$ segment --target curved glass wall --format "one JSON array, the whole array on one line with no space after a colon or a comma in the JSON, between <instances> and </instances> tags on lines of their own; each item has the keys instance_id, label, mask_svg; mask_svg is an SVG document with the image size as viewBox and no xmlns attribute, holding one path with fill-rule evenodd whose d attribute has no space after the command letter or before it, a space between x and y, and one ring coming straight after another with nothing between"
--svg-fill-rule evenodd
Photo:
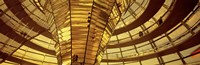
<instances>
[{"instance_id":1,"label":"curved glass wall","mask_svg":"<svg viewBox=\"0 0 200 65\"><path fill-rule=\"evenodd\" d=\"M183 43L183 41L188 39L192 36L198 33L199 33L199 29L200 18L198 18L199 12L199 6L195 6L197 7L181 22L173 28L167 32L151 40L138 44L130 46L123 47L117 48L109 48L105 53L103 58L106 59L116 59L120 60L121 58L121 62L106 62L102 62L102 65L134 65L132 64L141 65L147 65L151 62L156 62L149 65L162 64L161 63L168 65L178 64L183 65L188 62L188 64L193 64L194 63L193 62L186 60L186 58L190 58L191 60L190 53L191 52L182 52L184 51L179 52L175 52L175 53L163 56L156 56L153 58L145 60L139 60L140 57L145 56L151 54L155 54L159 52ZM120 36L115 36L115 39L118 41L112 41L108 44L112 45L115 44L119 44L127 41L128 40L118 39L125 36L123 34L120 38ZM127 58L134 58L138 60L128 61L122 60ZM195 58L194 64L198 64L199 60L195 60ZM200 46L195 46L197 47L192 47L197 49ZM187 54L187 56L182 57L182 55L184 55ZM126 34L129 36L131 36L131 34ZM162 61L159 59L162 58ZM127 38L129 38L128 36Z\"/></svg>"},{"instance_id":2,"label":"curved glass wall","mask_svg":"<svg viewBox=\"0 0 200 65\"><path fill-rule=\"evenodd\" d=\"M139 32L143 32L144 33L145 32L148 30L149 31L151 31L155 29L159 26L156 21L158 21L161 17L165 15L166 12L170 12L169 7L173 4L173 0L167 0L163 5L159 11L153 16L155 17L153 17L148 21L146 22L142 25L138 27L127 32L122 33L117 35L118 37L118 39L122 40L127 41L131 40L129 36L130 33L132 35L130 36L134 39L139 37ZM131 16L130 12L128 12L125 14L129 13L129 16L123 15L125 16L124 18L122 17L119 24L117 25L116 29L121 26L119 25L121 22L122 26L122 27L128 25L127 23L126 25L127 21L132 21L130 22L129 23L133 22L135 20L131 20L133 19L133 16ZM114 36L112 36L110 40L109 44L115 44L116 40L117 40L116 35ZM143 31L142 28L142 27L146 27L147 28ZM142 8L143 8L145 7L139 6ZM144 10L146 9L142 9ZM138 32L135 32L136 31Z\"/></svg>"},{"instance_id":3,"label":"curved glass wall","mask_svg":"<svg viewBox=\"0 0 200 65\"><path fill-rule=\"evenodd\" d=\"M54 23L55 19L56 19L55 14L52 14L53 8L51 8L53 2L42 0L12 0L12 2L7 0L0 0L0 39L0 65L16 65L25 63L25 61L36 64L43 65L58 65L57 57L55 52L56 36L52 35L56 33L56 26L58 25L62 27L67 26L61 22ZM200 45L198 44L190 48L185 49L178 52L177 51L172 53L168 54L153 56L155 54L161 54L158 52L166 51L169 49L178 47L179 45L184 44L184 41L189 39L199 33L200 27L199 25L200 21L199 14L200 16L199 5L196 6L190 14L174 27L163 34L152 39L141 43L129 46L114 48L109 48L105 50L104 55L102 53L103 59L100 65L163 65L161 64L168 65L182 65L186 64L191 65L200 64L200 57L198 56L199 52L195 53L195 51L199 49ZM115 35L112 36L108 44L109 45L122 44L125 42L131 41L135 39L141 38L141 31L143 36L152 32L160 26L158 21L161 17L164 21L165 20L164 16L169 14L173 9L169 8L174 4L175 0L166 0L162 6L157 13L142 25L130 30L130 31ZM121 9L128 7L127 11L122 12L122 16L116 28L116 30L124 27L129 25L142 15L142 14L146 9L149 3L149 0L126 0L130 3L125 3ZM56 17L59 21L63 21L64 16L61 15ZM140 60L139 58L143 58L146 56L152 56L151 58L145 59ZM14 58L20 61L9 60ZM126 58L134 58L131 61ZM16 6L11 6L12 3ZM65 12L66 15L70 12ZM66 16L67 19L71 17Z\"/></svg>"}]
</instances>

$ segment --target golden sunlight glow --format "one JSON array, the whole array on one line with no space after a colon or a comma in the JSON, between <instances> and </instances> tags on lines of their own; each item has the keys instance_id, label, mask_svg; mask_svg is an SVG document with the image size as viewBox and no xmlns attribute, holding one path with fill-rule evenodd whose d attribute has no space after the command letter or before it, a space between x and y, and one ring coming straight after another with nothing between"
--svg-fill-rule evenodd
<instances>
[{"instance_id":1,"label":"golden sunlight glow","mask_svg":"<svg viewBox=\"0 0 200 65\"><path fill-rule=\"evenodd\" d=\"M107 44L115 28L120 17L120 13L116 10L119 10L117 5L115 3L116 0L111 0L102 2L99 0L86 0L88 1L82 0L78 0L76 1L72 0L70 6L71 4L71 15L65 17L69 17L72 19L66 19L66 22L62 25L68 25L66 26L57 26L61 28L58 29L59 44L56 46L56 53L57 55L61 54L61 58L58 59L63 61L61 62L63 63L58 63L61 64L66 65L70 64L75 65L80 65L84 64L91 65L99 65L103 55L105 47ZM62 10L62 8L59 9ZM60 24L61 23L57 24L60 25Z\"/></svg>"},{"instance_id":2,"label":"golden sunlight glow","mask_svg":"<svg viewBox=\"0 0 200 65\"><path fill-rule=\"evenodd\" d=\"M69 31L70 29L70 27L66 27L61 29L62 32Z\"/></svg>"}]
</instances>

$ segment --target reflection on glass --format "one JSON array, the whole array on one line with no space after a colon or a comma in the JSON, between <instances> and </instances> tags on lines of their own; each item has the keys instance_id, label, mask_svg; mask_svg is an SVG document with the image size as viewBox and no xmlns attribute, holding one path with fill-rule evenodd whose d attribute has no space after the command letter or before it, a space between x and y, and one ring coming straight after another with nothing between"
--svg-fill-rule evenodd
<instances>
[{"instance_id":1,"label":"reflection on glass","mask_svg":"<svg viewBox=\"0 0 200 65\"><path fill-rule=\"evenodd\" d=\"M75 65L81 65L85 64L90 65L99 65L103 55L103 53L106 48L106 46L121 16L121 12L125 9L127 5L122 3L128 3L125 1L117 0L110 0L106 1L102 0L89 0L85 1L81 0L75 0L71 1L71 0L67 3L68 7L63 5L63 7L66 7L69 11L69 16L68 13L66 17L70 17L64 20L70 21L69 22L62 24L60 24L59 17L56 17L57 25L57 33L54 33L55 39L58 39L58 42L55 47L56 49L56 53L59 65L70 65L68 64ZM54 11L59 11L59 10L65 11L65 9L63 8L56 8L58 9ZM61 4L64 2L58 2L55 4ZM68 25L64 27L62 25ZM62 13L61 11L59 12Z\"/></svg>"}]
</instances>

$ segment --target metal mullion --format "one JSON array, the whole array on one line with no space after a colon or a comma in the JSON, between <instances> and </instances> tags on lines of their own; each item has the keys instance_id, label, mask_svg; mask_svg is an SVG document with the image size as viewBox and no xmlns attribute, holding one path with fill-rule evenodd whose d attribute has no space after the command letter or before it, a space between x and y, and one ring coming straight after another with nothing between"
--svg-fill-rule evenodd
<instances>
[{"instance_id":1,"label":"metal mullion","mask_svg":"<svg viewBox=\"0 0 200 65\"><path fill-rule=\"evenodd\" d=\"M189 25L182 21L181 20L181 24L188 30L190 30L190 29ZM195 33L194 31L190 31L190 32L193 36Z\"/></svg>"},{"instance_id":2,"label":"metal mullion","mask_svg":"<svg viewBox=\"0 0 200 65\"><path fill-rule=\"evenodd\" d=\"M71 10L71 0L68 1L69 5L69 9L70 19L70 27L71 39L71 64L69 65L72 65L73 56L72 58L73 55L72 52L72 38L73 40L72 35L72 22L71 15L72 17Z\"/></svg>"},{"instance_id":3,"label":"metal mullion","mask_svg":"<svg viewBox=\"0 0 200 65\"><path fill-rule=\"evenodd\" d=\"M158 52L155 50L157 50L157 46L155 44L153 39L149 40L149 42L154 51L154 53ZM162 65L162 63L158 56L156 56L157 60L158 60L160 65ZM144 32L146 29L145 25L142 25L141 27L143 30ZM146 32L149 33L148 29Z\"/></svg>"},{"instance_id":4,"label":"metal mullion","mask_svg":"<svg viewBox=\"0 0 200 65\"><path fill-rule=\"evenodd\" d=\"M108 53L106 48L106 59L108 59ZM108 64L106 65L109 65L109 62L105 62Z\"/></svg>"},{"instance_id":5,"label":"metal mullion","mask_svg":"<svg viewBox=\"0 0 200 65\"><path fill-rule=\"evenodd\" d=\"M4 43L2 47L1 46L0 51L3 50L3 49L7 44L10 40L10 38L8 38Z\"/></svg>"},{"instance_id":6,"label":"metal mullion","mask_svg":"<svg viewBox=\"0 0 200 65\"><path fill-rule=\"evenodd\" d=\"M123 56L121 47L119 47L120 51L121 58L125 58ZM116 37L118 41L117 41L119 45L121 43L119 41L121 40L119 40L117 34ZM124 61L123 60L123 65L124 65Z\"/></svg>"},{"instance_id":7,"label":"metal mullion","mask_svg":"<svg viewBox=\"0 0 200 65\"><path fill-rule=\"evenodd\" d=\"M132 15L129 11L130 14L122 19L124 19L124 20L131 16ZM128 10L127 9L127 11L128 11ZM125 15L125 14L124 13L124 15Z\"/></svg>"},{"instance_id":8,"label":"metal mullion","mask_svg":"<svg viewBox=\"0 0 200 65\"><path fill-rule=\"evenodd\" d=\"M23 59L30 60L40 62L42 61L40 60L29 58L25 58ZM46 61L44 62L49 63L56 64L56 63ZM22 58L19 56L13 55L16 57ZM37 64L36 63L36 65L37 65Z\"/></svg>"},{"instance_id":9,"label":"metal mullion","mask_svg":"<svg viewBox=\"0 0 200 65\"><path fill-rule=\"evenodd\" d=\"M181 21L181 24L187 28L187 30L190 30L190 28L188 24L186 24L186 20L187 22L193 15L194 17L194 14L198 11L200 6L198 6L190 12L192 12L192 13L188 15L188 17L183 21ZM195 34L192 30L191 33L191 34Z\"/></svg>"},{"instance_id":10,"label":"metal mullion","mask_svg":"<svg viewBox=\"0 0 200 65\"><path fill-rule=\"evenodd\" d=\"M136 52L139 57L139 53L135 44L133 45ZM129 37L130 35L131 40L134 40L132 37L131 33L129 32L131 31L128 31ZM125 26L127 25L125 23L123 19L122 21ZM140 65L142 65L141 62L140 58L139 61Z\"/></svg>"},{"instance_id":11,"label":"metal mullion","mask_svg":"<svg viewBox=\"0 0 200 65\"><path fill-rule=\"evenodd\" d=\"M58 20L56 21L56 25L57 25L57 27L59 27L60 28L61 26L66 25L64 24L66 20L65 18L64 21L61 19L62 22L61 22ZM57 21L59 21L58 23ZM57 24L59 24L59 26ZM61 23L61 24L60 24Z\"/></svg>"},{"instance_id":12,"label":"metal mullion","mask_svg":"<svg viewBox=\"0 0 200 65\"><path fill-rule=\"evenodd\" d=\"M120 10L119 6L116 4L118 3L114 3L113 7L114 6L115 6L117 10L117 12L119 13L118 17L119 16L121 16L122 12ZM116 0L114 1L116 2ZM112 13L112 10L111 11ZM114 15L114 14L113 13L113 15ZM116 18L115 17L115 19L116 19ZM117 16L116 16L116 17L117 17Z\"/></svg>"},{"instance_id":13,"label":"metal mullion","mask_svg":"<svg viewBox=\"0 0 200 65\"><path fill-rule=\"evenodd\" d=\"M163 65L165 65L165 63L162 57L160 56L159 56L161 61Z\"/></svg>"},{"instance_id":14,"label":"metal mullion","mask_svg":"<svg viewBox=\"0 0 200 65\"><path fill-rule=\"evenodd\" d=\"M26 50L28 51L24 50L26 49L19 49L19 50L28 52L33 53L39 55L43 55L43 54L31 51ZM3 44L14 48L18 48L17 47L3 43L4 42L0 42L0 44ZM49 57L53 57L55 56L46 55Z\"/></svg>"},{"instance_id":15,"label":"metal mullion","mask_svg":"<svg viewBox=\"0 0 200 65\"><path fill-rule=\"evenodd\" d=\"M135 2L138 6L138 8L133 11L132 9L128 9L129 12L131 12L131 14L135 19L137 15L135 12L136 11L140 8L142 8L144 11L144 7L142 6L141 6L144 2L144 0L143 0L141 4L139 4L136 0ZM133 12L134 15L132 15Z\"/></svg>"},{"instance_id":16,"label":"metal mullion","mask_svg":"<svg viewBox=\"0 0 200 65\"><path fill-rule=\"evenodd\" d=\"M153 49L156 47L157 49L157 46L155 44L153 39L149 40L149 41ZM144 24L143 26L142 24L141 28L144 32L145 30L148 35L149 32ZM155 50L154 49L154 51L155 51Z\"/></svg>"},{"instance_id":17,"label":"metal mullion","mask_svg":"<svg viewBox=\"0 0 200 65\"><path fill-rule=\"evenodd\" d=\"M57 2L60 3L58 2L61 1L62 3L58 4L54 5L52 6L56 6L55 10L57 7L58 6L62 6L60 5L65 6L66 6L66 3L63 3L63 2L64 1L60 0L59 1L56 0L54 1L58 1Z\"/></svg>"},{"instance_id":18,"label":"metal mullion","mask_svg":"<svg viewBox=\"0 0 200 65\"><path fill-rule=\"evenodd\" d=\"M150 43L154 51L154 54L157 50L158 49L153 40L150 40ZM161 56L156 56L157 60L158 60L160 65L162 65L162 61L158 58Z\"/></svg>"},{"instance_id":19,"label":"metal mullion","mask_svg":"<svg viewBox=\"0 0 200 65\"><path fill-rule=\"evenodd\" d=\"M166 36L172 46L174 47L175 46L171 38L170 36L169 38L169 33L163 33L165 34L165 38ZM183 57L179 56L179 53L177 53L183 63L186 62L182 59L181 58ZM181 25L180 24L180 26L181 26ZM165 62L164 63L165 65Z\"/></svg>"},{"instance_id":20,"label":"metal mullion","mask_svg":"<svg viewBox=\"0 0 200 65\"><path fill-rule=\"evenodd\" d=\"M29 41L34 38L38 36L42 33L46 31L42 31L40 32L36 35L32 37L31 37L28 39L24 38L27 40L22 41L21 45L18 47L10 54L9 55L10 57L13 53L14 55L14 51L15 52L20 48L28 41ZM34 27L33 26L33 28L34 28ZM30 31L31 31L31 30L30 29Z\"/></svg>"},{"instance_id":21,"label":"metal mullion","mask_svg":"<svg viewBox=\"0 0 200 65\"><path fill-rule=\"evenodd\" d=\"M7 7L7 10L12 10L10 9L14 8L18 6L13 6L10 8ZM26 0L22 0L23 2L15 4L17 5L21 5L21 3L22 3ZM5 3L5 2L4 1L4 3ZM6 6L7 6L7 5L6 4Z\"/></svg>"},{"instance_id":22,"label":"metal mullion","mask_svg":"<svg viewBox=\"0 0 200 65\"><path fill-rule=\"evenodd\" d=\"M143 4L145 0L143 0L141 4L139 2L135 1L135 3L140 7L138 8L142 8L144 10L146 9L141 5ZM146 2L145 6L147 4Z\"/></svg>"},{"instance_id":23,"label":"metal mullion","mask_svg":"<svg viewBox=\"0 0 200 65\"><path fill-rule=\"evenodd\" d=\"M40 13L41 11L44 15L44 8L41 3L42 2L39 2L35 0L33 0L33 3L29 0L34 6L35 3L36 8L40 10ZM38 2L39 4L40 5L37 4Z\"/></svg>"},{"instance_id":24,"label":"metal mullion","mask_svg":"<svg viewBox=\"0 0 200 65\"><path fill-rule=\"evenodd\" d=\"M164 4L161 6L164 7L166 9L170 8L169 7L168 5Z\"/></svg>"},{"instance_id":25,"label":"metal mullion","mask_svg":"<svg viewBox=\"0 0 200 65\"><path fill-rule=\"evenodd\" d=\"M177 53L180 59L184 65L187 64L184 59L182 55L179 51L175 52Z\"/></svg>"},{"instance_id":26,"label":"metal mullion","mask_svg":"<svg viewBox=\"0 0 200 65\"><path fill-rule=\"evenodd\" d=\"M172 40L168 35L168 34L165 33L165 38L166 36L168 40L169 40L173 47L175 46ZM181 56L180 52L176 52L180 58L180 59L184 65L185 64L187 63L183 60L182 54ZM182 25L183 25L183 24L182 23Z\"/></svg>"},{"instance_id":27,"label":"metal mullion","mask_svg":"<svg viewBox=\"0 0 200 65\"><path fill-rule=\"evenodd\" d=\"M5 46L13 47L13 48L17 48L17 47L13 47L14 46L8 45L7 43L12 39L8 38L5 42L6 43L0 42L2 44L4 45L0 48L0 51L3 51L4 48L5 48ZM6 60L6 58L8 58L9 57L9 54L8 55L7 57L5 57L5 59L4 58L2 58L2 61L5 61ZM7 53L8 51L5 52ZM10 52L9 53L10 53Z\"/></svg>"},{"instance_id":28,"label":"metal mullion","mask_svg":"<svg viewBox=\"0 0 200 65\"><path fill-rule=\"evenodd\" d=\"M158 56L158 60L160 64L161 62L161 65L165 65L165 64L162 57Z\"/></svg>"},{"instance_id":29,"label":"metal mullion","mask_svg":"<svg viewBox=\"0 0 200 65\"><path fill-rule=\"evenodd\" d=\"M131 10L133 9L128 9L128 11L133 18L136 19L137 17L136 13ZM127 19L129 17L128 15Z\"/></svg>"},{"instance_id":30,"label":"metal mullion","mask_svg":"<svg viewBox=\"0 0 200 65\"><path fill-rule=\"evenodd\" d=\"M45 9L45 11L49 2L47 1L46 1L43 6Z\"/></svg>"},{"instance_id":31,"label":"metal mullion","mask_svg":"<svg viewBox=\"0 0 200 65\"><path fill-rule=\"evenodd\" d=\"M149 33L147 29L146 31L146 27L142 24L140 27L142 30L144 34L148 34Z\"/></svg>"},{"instance_id":32,"label":"metal mullion","mask_svg":"<svg viewBox=\"0 0 200 65\"><path fill-rule=\"evenodd\" d=\"M27 7L30 6L31 4L26 7L26 6L25 7L22 3L22 6L25 8L24 11L25 9L31 13L26 16L23 17L26 17L31 15L31 14L40 19L37 20L40 21L38 20L46 21L44 20L32 13L33 12L37 10L37 8L36 8L32 11L30 11ZM21 13L19 12L17 13L15 14L17 14ZM23 18L22 17L22 19L23 19ZM33 21L34 21L34 20L33 19ZM44 25L44 22L43 23ZM47 29L46 28L46 30L47 30Z\"/></svg>"},{"instance_id":33,"label":"metal mullion","mask_svg":"<svg viewBox=\"0 0 200 65\"><path fill-rule=\"evenodd\" d=\"M55 45L52 43L50 43L39 39L35 38L33 39L47 44Z\"/></svg>"},{"instance_id":34,"label":"metal mullion","mask_svg":"<svg viewBox=\"0 0 200 65\"><path fill-rule=\"evenodd\" d=\"M140 65L142 65L141 59L140 61L139 59L140 63L139 61Z\"/></svg>"},{"instance_id":35,"label":"metal mullion","mask_svg":"<svg viewBox=\"0 0 200 65\"><path fill-rule=\"evenodd\" d=\"M121 19L121 16L120 16L118 21L117 24L118 24ZM111 13L110 16L112 14L112 10L111 9ZM116 3L116 0L115 1L114 3ZM114 4L113 6L115 6ZM112 7L112 9L113 9L113 8ZM113 33L113 32L112 31L112 33Z\"/></svg>"},{"instance_id":36,"label":"metal mullion","mask_svg":"<svg viewBox=\"0 0 200 65\"><path fill-rule=\"evenodd\" d=\"M62 19L61 18L66 16L63 15L69 16L70 15L66 13L68 13L68 11L61 14L60 12L61 15L56 15L57 19L56 17L56 20ZM67 14L68 15L66 15L66 14Z\"/></svg>"},{"instance_id":37,"label":"metal mullion","mask_svg":"<svg viewBox=\"0 0 200 65\"><path fill-rule=\"evenodd\" d=\"M64 8L62 7L67 5L62 5L67 3L62 3L54 6L57 7L54 9Z\"/></svg>"},{"instance_id":38,"label":"metal mullion","mask_svg":"<svg viewBox=\"0 0 200 65\"><path fill-rule=\"evenodd\" d=\"M60 9L55 10L51 12L56 13L56 15L54 15L59 17L67 14L67 16L71 14L67 14L68 12L67 9L65 9L63 8L64 6L61 8ZM63 11L66 11L66 12L63 12ZM63 8L63 9L62 8ZM67 12L67 13L66 12ZM64 13L64 14L63 13Z\"/></svg>"},{"instance_id":39,"label":"metal mullion","mask_svg":"<svg viewBox=\"0 0 200 65\"><path fill-rule=\"evenodd\" d=\"M50 24L50 26L52 25L51 22L53 20L50 20L54 17L52 17L50 12L47 12L49 13L44 15L47 17L46 23ZM52 27L48 27L50 28ZM50 16L47 16L48 15Z\"/></svg>"},{"instance_id":40,"label":"metal mullion","mask_svg":"<svg viewBox=\"0 0 200 65\"><path fill-rule=\"evenodd\" d=\"M164 36L167 37L167 38L172 46L174 46L174 44L171 38L170 36L169 38L169 33L164 33Z\"/></svg>"},{"instance_id":41,"label":"metal mullion","mask_svg":"<svg viewBox=\"0 0 200 65\"><path fill-rule=\"evenodd\" d=\"M145 9L142 5L144 2L144 0L143 0L141 4L139 4L136 0L135 2L138 6L137 10L136 8L134 12L138 10L140 8L142 8L142 10L146 10ZM131 8L130 10L133 12L133 10ZM136 16L136 13L135 14Z\"/></svg>"},{"instance_id":42,"label":"metal mullion","mask_svg":"<svg viewBox=\"0 0 200 65\"><path fill-rule=\"evenodd\" d=\"M128 4L126 0L127 7L124 11L124 15L125 15L129 8L133 5L136 0L133 0L133 2L129 3ZM132 0L128 0L130 1Z\"/></svg>"},{"instance_id":43,"label":"metal mullion","mask_svg":"<svg viewBox=\"0 0 200 65\"><path fill-rule=\"evenodd\" d=\"M47 54L45 52L44 57L42 63L43 64ZM51 44L49 44L48 47L49 48ZM48 42L51 43L51 40ZM52 41L53 41L53 40L52 39Z\"/></svg>"},{"instance_id":44,"label":"metal mullion","mask_svg":"<svg viewBox=\"0 0 200 65\"><path fill-rule=\"evenodd\" d=\"M165 35L165 37L167 37L171 44L173 45L175 44L171 43L172 41L170 37L168 35L170 34L164 33ZM153 17L152 19L157 22L155 23L159 26L161 24L157 23L158 21L159 20L155 20L157 19ZM160 19L162 19L161 17ZM156 46L156 45L155 44L155 46Z\"/></svg>"},{"instance_id":45,"label":"metal mullion","mask_svg":"<svg viewBox=\"0 0 200 65\"><path fill-rule=\"evenodd\" d=\"M134 11L132 9L128 9L126 10L130 12L130 15L124 18L125 19L132 15L133 17L134 18L135 18L136 20L137 16L135 12L137 10L141 7L144 11L145 8L142 6L141 5L143 4L139 4L139 3L135 1L136 3L139 7ZM144 3L144 0L143 1L142 3ZM132 6L131 4L130 8ZM146 4L147 4L147 3L146 2ZM134 14L134 15L133 16L133 14Z\"/></svg>"},{"instance_id":46,"label":"metal mullion","mask_svg":"<svg viewBox=\"0 0 200 65\"><path fill-rule=\"evenodd\" d=\"M169 9L175 2L175 0L173 0L169 6L165 4L162 5L162 8L163 6L166 10L170 10Z\"/></svg>"},{"instance_id":47,"label":"metal mullion","mask_svg":"<svg viewBox=\"0 0 200 65\"><path fill-rule=\"evenodd\" d=\"M31 12L28 8L29 6L33 4L28 4L30 5L26 6L22 4L22 7L24 7L23 11L24 10L26 9L29 13L28 15L32 15L31 14L40 19L44 21L46 21L42 19L34 14L32 13L35 12L37 9L38 8L34 8ZM18 13L20 13L19 11ZM26 17L26 16L25 15L25 17Z\"/></svg>"},{"instance_id":48,"label":"metal mullion","mask_svg":"<svg viewBox=\"0 0 200 65\"><path fill-rule=\"evenodd\" d=\"M164 64L163 63L161 59L160 60L160 56L158 56L156 57L160 65Z\"/></svg>"},{"instance_id":49,"label":"metal mullion","mask_svg":"<svg viewBox=\"0 0 200 65\"><path fill-rule=\"evenodd\" d=\"M52 1L48 1L50 2L50 5L53 12L54 10L52 5ZM62 58L61 55L61 48L59 47L59 52L60 50L59 55L59 57ZM54 22L55 20L56 22L55 16L56 15L52 12ZM58 44L59 44L59 46L61 45L59 43L59 36L58 39L58 40L54 40L58 42L55 43ZM58 32L58 30L57 26L55 26L55 30ZM59 60L58 63L58 65L59 65L59 62L60 60L61 62L62 64L62 60L57 59ZM56 34L58 37L58 34L57 32Z\"/></svg>"},{"instance_id":50,"label":"metal mullion","mask_svg":"<svg viewBox=\"0 0 200 65\"><path fill-rule=\"evenodd\" d=\"M23 53L22 60L23 60L26 55L26 54L28 50L29 49L26 49L24 55Z\"/></svg>"},{"instance_id":51,"label":"metal mullion","mask_svg":"<svg viewBox=\"0 0 200 65\"><path fill-rule=\"evenodd\" d=\"M5 15L9 17L9 21L8 19L5 23L10 22L10 20L14 20L15 21L20 25L24 25L25 27L25 24L23 24L12 17L6 13L4 12Z\"/></svg>"}]
</instances>

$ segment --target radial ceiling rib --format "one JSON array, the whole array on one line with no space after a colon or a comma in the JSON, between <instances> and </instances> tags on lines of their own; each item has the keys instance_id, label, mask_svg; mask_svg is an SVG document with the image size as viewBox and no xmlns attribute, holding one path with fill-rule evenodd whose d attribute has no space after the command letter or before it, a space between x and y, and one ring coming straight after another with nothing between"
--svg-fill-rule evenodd
<instances>
[{"instance_id":1,"label":"radial ceiling rib","mask_svg":"<svg viewBox=\"0 0 200 65\"><path fill-rule=\"evenodd\" d=\"M135 20L130 24L119 29L116 29L113 34L113 35L117 35L131 30L143 24L155 15L159 10L162 6L164 4L165 0L150 0L149 5L148 3L147 7L140 17Z\"/></svg>"},{"instance_id":2,"label":"radial ceiling rib","mask_svg":"<svg viewBox=\"0 0 200 65\"><path fill-rule=\"evenodd\" d=\"M164 20L164 23L158 27L158 28L146 35L140 38L130 41L127 42L114 45L108 45L107 48L115 48L128 46L136 44L147 41L156 37L166 32L175 26L187 16L190 12L191 11L193 10L195 6L198 2L198 0L177 0L174 6L173 8L172 6L173 9L170 13L169 15L165 15L168 17Z\"/></svg>"},{"instance_id":3,"label":"radial ceiling rib","mask_svg":"<svg viewBox=\"0 0 200 65\"><path fill-rule=\"evenodd\" d=\"M0 19L0 24L4 24L5 25L1 25L0 28L1 31L0 32L1 33L14 40L19 43L23 42L23 41L27 40L27 39L21 36L14 31L13 30L12 28L7 25ZM24 45L36 50L49 54L55 55L55 51L54 50L50 50L42 47L38 45L37 45L29 40L24 44Z\"/></svg>"},{"instance_id":4,"label":"radial ceiling rib","mask_svg":"<svg viewBox=\"0 0 200 65\"><path fill-rule=\"evenodd\" d=\"M14 62L19 63L21 65L38 65L36 64L22 60L8 55L9 54L4 53L0 51L0 56L1 54L0 58L2 58L2 59Z\"/></svg>"},{"instance_id":5,"label":"radial ceiling rib","mask_svg":"<svg viewBox=\"0 0 200 65\"><path fill-rule=\"evenodd\" d=\"M5 3L9 10L20 20L22 21L20 22L23 22L25 24L29 23L28 24L27 26L30 28L34 27L33 31L38 32L46 30L45 31L45 32L41 34L47 37L52 39L52 34L46 29L39 25L31 18L30 17L25 11L21 4L22 3L18 0L4 0Z\"/></svg>"},{"instance_id":6,"label":"radial ceiling rib","mask_svg":"<svg viewBox=\"0 0 200 65\"><path fill-rule=\"evenodd\" d=\"M165 50L155 53L147 55L137 57L131 58L117 59L103 59L102 62L115 62L130 61L137 61L138 59L143 60L149 59L152 58L159 56L162 56L174 53L180 51L190 48L194 46L199 45L200 41L199 42L200 38L200 31L198 32L197 33L197 34L193 36L190 36L192 37L188 39L182 43L180 43L180 44L175 46L171 48L169 48Z\"/></svg>"}]
</instances>

